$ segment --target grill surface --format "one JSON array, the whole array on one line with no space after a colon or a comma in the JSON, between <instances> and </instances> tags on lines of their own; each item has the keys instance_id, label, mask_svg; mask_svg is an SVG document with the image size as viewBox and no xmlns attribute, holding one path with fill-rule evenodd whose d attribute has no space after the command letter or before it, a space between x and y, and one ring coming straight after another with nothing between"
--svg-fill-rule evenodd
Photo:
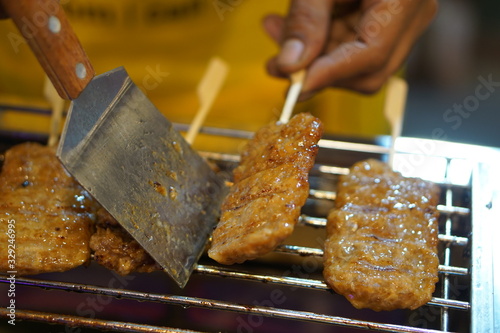
<instances>
[{"instance_id":1,"label":"grill surface","mask_svg":"<svg viewBox=\"0 0 500 333\"><path fill-rule=\"evenodd\" d=\"M417 176L434 181L442 187L442 197L438 208L441 214L439 233L440 279L433 298L428 304L414 311L397 311L389 313L377 313L367 310L356 310L338 295L333 294L321 277L322 242L324 238L325 216L335 200L335 188L338 176L349 171L346 167L363 158L386 159L389 149L379 145L326 140L320 140L320 152L310 177L311 190L296 232L272 254L244 265L220 266L206 257L202 258L185 290L176 289L162 273L140 274L127 277L119 277L108 272L105 278L98 278L103 274L103 269L94 265L76 270L76 276L70 272L29 277L16 277L16 319L62 325L51 331L64 332L80 332L75 327L128 332L190 332L194 330L253 332L300 331L330 332L335 328L342 332L352 329L365 329L384 332L434 332L438 331L493 332L499 328L499 320L495 313L500 306L493 295L495 290L494 278L499 269L493 260L499 251L492 235L500 228L493 223L495 212L498 217L498 178L493 171L499 160L499 153L494 149L426 140L398 138L394 168L407 176ZM218 164L229 173L239 159L234 155L205 152L205 156ZM142 315L126 317L119 313L129 309L148 315L141 308L162 312L154 324L136 323ZM252 133L204 127L203 133L231 138L248 138ZM0 293L6 296L10 280L0 274ZM7 323L9 310L2 306L0 313ZM90 300L94 300L94 311L84 311ZM47 302L35 301L36 297L45 297ZM178 125L182 131L186 126Z\"/></svg>"}]
</instances>

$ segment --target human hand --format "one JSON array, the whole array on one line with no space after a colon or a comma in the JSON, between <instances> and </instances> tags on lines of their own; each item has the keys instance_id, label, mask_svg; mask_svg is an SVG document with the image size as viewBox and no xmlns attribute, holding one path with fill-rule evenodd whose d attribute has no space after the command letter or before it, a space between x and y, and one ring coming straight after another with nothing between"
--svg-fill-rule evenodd
<instances>
[{"instance_id":1,"label":"human hand","mask_svg":"<svg viewBox=\"0 0 500 333\"><path fill-rule=\"evenodd\" d=\"M274 14L266 16L263 23L266 31L280 46L279 54L268 61L267 68L271 75L279 77L287 77L298 70L308 68L300 99L307 99L325 87L339 87L365 93L373 93L379 90L388 78L398 70L408 55L413 45L431 22L437 11L437 0L291 0L289 12L285 18Z\"/></svg>"}]
</instances>

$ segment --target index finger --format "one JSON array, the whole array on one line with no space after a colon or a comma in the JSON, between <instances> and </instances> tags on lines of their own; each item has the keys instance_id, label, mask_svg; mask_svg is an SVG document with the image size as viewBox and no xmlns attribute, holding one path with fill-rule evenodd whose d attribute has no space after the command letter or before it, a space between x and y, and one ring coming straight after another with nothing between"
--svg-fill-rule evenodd
<instances>
[{"instance_id":1,"label":"index finger","mask_svg":"<svg viewBox=\"0 0 500 333\"><path fill-rule=\"evenodd\" d=\"M413 43L420 33L419 29L414 29L414 24L408 15L414 16L418 10L411 3L400 4L398 11L390 11L385 3L378 3L364 9L359 22L355 28L357 39L342 43L335 48L318 57L309 68L309 74L304 85L304 91L312 91L331 86L343 86L339 84L360 77L366 77L377 73L377 80L371 80L373 86L368 89L353 89L361 91L373 92L373 87L381 86L384 77L388 77L391 73L397 70L406 57Z\"/></svg>"},{"instance_id":2,"label":"index finger","mask_svg":"<svg viewBox=\"0 0 500 333\"><path fill-rule=\"evenodd\" d=\"M330 22L331 8L333 4L333 0L292 0L290 6L288 14L285 18L281 35L281 49L279 54L276 59L276 64L280 72L287 73L292 73L304 68L312 62L321 52L326 42L328 29Z\"/></svg>"}]
</instances>

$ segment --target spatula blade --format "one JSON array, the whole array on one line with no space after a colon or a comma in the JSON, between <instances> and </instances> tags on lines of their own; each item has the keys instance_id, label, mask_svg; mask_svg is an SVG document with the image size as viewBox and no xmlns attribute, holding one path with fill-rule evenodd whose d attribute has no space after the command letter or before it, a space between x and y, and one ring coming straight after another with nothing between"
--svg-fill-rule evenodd
<instances>
[{"instance_id":1,"label":"spatula blade","mask_svg":"<svg viewBox=\"0 0 500 333\"><path fill-rule=\"evenodd\" d=\"M80 183L138 242L165 270L182 288L186 284L218 219L220 204L225 192L223 181L212 171L208 165L190 146L131 80L123 68L118 68L95 78L72 104L65 125L57 153L64 166Z\"/></svg>"}]
</instances>

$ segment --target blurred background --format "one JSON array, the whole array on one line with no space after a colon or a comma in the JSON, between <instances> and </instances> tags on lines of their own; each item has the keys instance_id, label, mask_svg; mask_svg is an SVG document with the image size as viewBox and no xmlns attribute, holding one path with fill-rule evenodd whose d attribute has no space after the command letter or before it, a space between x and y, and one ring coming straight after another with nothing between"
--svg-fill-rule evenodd
<instances>
[{"instance_id":1,"label":"blurred background","mask_svg":"<svg viewBox=\"0 0 500 333\"><path fill-rule=\"evenodd\" d=\"M500 120L500 94L499 90L500 72L500 48L498 42L500 35L500 22L497 18L500 8L500 2L489 0L478 1L456 0L439 0L440 9L435 21L417 45L408 62L407 79L410 85L403 131L403 135L430 138L441 134L445 140L498 147L500 143L498 127ZM490 87L485 81L495 81L496 87ZM482 92L485 96L481 97Z\"/></svg>"},{"instance_id":2,"label":"blurred background","mask_svg":"<svg viewBox=\"0 0 500 333\"><path fill-rule=\"evenodd\" d=\"M62 4L72 25L98 74L123 65L136 84L140 86L162 113L173 122L190 123L199 106L196 94L196 88L212 56L222 57L230 67L229 75L204 125L253 131L279 116L288 82L270 77L265 72L265 62L278 51L276 47L263 31L261 21L265 13L286 13L288 0L264 2L239 0L229 1L176 0L164 1L136 1L62 0ZM438 135L447 140L497 146L494 126L499 118L496 108L499 97L496 86L486 88L487 98L475 98L477 86L485 81L500 82L498 60L498 3L494 1L441 0L439 15L414 49L405 68L405 77L410 84L403 134L408 136L431 137ZM43 94L44 74L27 45L9 19L0 22L0 33L6 37L0 40L0 132L7 136L22 132L45 135L49 127L49 117L43 111L50 111L50 106ZM308 101L297 106L297 111L308 111L320 117L325 124L327 134L337 137L367 138L390 133L390 128L382 113L384 93L384 89L372 96L365 96L338 90L328 90ZM204 146L207 140L200 139L195 142L196 148L234 151L238 148L225 141ZM9 105L41 111L35 115L12 110Z\"/></svg>"}]
</instances>

